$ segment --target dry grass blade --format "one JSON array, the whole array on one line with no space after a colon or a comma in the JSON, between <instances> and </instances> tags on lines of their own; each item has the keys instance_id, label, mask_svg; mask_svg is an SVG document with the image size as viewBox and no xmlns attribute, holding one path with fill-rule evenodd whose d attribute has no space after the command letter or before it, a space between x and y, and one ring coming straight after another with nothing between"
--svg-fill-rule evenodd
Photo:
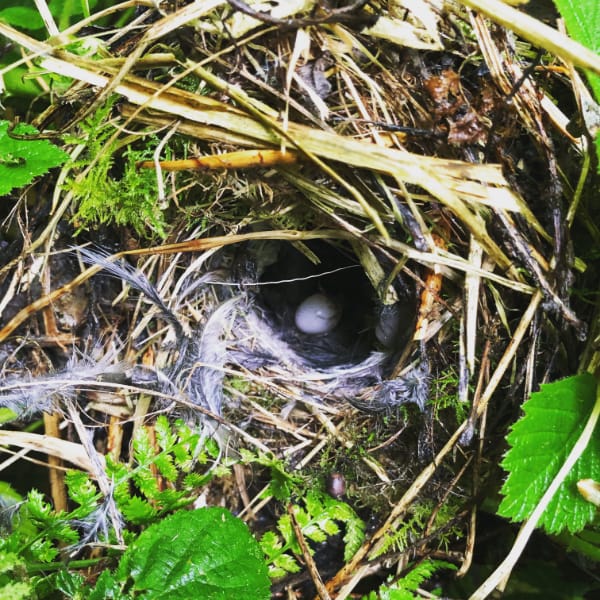
<instances>
[{"instance_id":1,"label":"dry grass blade","mask_svg":"<svg viewBox=\"0 0 600 600\"><path fill-rule=\"evenodd\" d=\"M484 14L488 17L510 30L514 31L524 38L575 65L582 68L588 68L600 75L600 57L591 50L560 32L544 24L540 21L514 8L499 0L458 0L462 4Z\"/></svg>"},{"instance_id":2,"label":"dry grass blade","mask_svg":"<svg viewBox=\"0 0 600 600\"><path fill-rule=\"evenodd\" d=\"M282 140L280 125L264 114L259 121L223 103L179 90L165 90L145 80L127 75L118 84L99 70L97 64L63 52L57 52L61 59L47 58L42 61L43 67L102 88L110 87L138 106L163 112L176 117L232 132L239 139L246 136L248 145L268 144L277 147L290 142L298 149L319 157L394 176L408 183L421 186L449 208L469 229L502 270L512 268L511 262L487 233L484 220L468 204L478 205L482 200L493 205L497 203L516 211L521 209L523 201L511 190L498 167L491 165L476 165L421 156L356 140L335 134L290 123ZM52 54L53 49L0 24L0 33L40 54ZM203 69L202 76L237 100L246 100L239 91L220 81ZM387 238L387 232L377 214L366 204L362 205L381 233ZM464 180L469 180L470 188L465 190Z\"/></svg>"},{"instance_id":3,"label":"dry grass blade","mask_svg":"<svg viewBox=\"0 0 600 600\"><path fill-rule=\"evenodd\" d=\"M58 458L79 468L89 473L93 473L95 469L92 464L90 458L85 449L81 444L59 439L51 436L25 432L0 430L0 445L15 446L28 449Z\"/></svg>"}]
</instances>

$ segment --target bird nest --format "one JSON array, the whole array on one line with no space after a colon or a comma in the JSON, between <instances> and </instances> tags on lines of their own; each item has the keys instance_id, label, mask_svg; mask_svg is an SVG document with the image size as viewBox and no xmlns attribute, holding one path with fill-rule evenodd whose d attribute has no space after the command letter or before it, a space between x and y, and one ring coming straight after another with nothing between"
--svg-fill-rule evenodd
<instances>
[{"instance_id":1,"label":"bird nest","mask_svg":"<svg viewBox=\"0 0 600 600\"><path fill-rule=\"evenodd\" d=\"M74 460L71 446L54 445L54 461L71 461L103 480L93 453L125 458L133 431L163 412L218 441L221 460L237 461L245 449L280 459L304 480L299 489L315 488L343 498L374 526L355 557L344 565L334 553L317 564L331 591L349 581L350 573L386 572L391 561L436 554L458 565L471 561L473 528L466 516L480 487L482 463L496 463L503 447L485 448L483 431L500 438L519 411L518 402L544 380L574 372L587 324L570 305L569 290L584 262L574 257L570 234L575 214L565 206L563 177L576 180L586 142L565 130L579 76L505 30L459 4L357 2L337 7L314 2L257 4L229 1L155 7L142 3L129 27L105 33L74 26L66 34L100 39L105 56L76 54L67 37L53 47L3 27L1 33L40 58L40 67L70 79L59 97L39 118L36 126L77 136L60 177L36 184L37 203L14 195L2 264L1 403L24 421L45 410L48 430L83 448ZM259 464L240 461L234 478L215 478L199 495L207 494L258 527L271 526L282 507L259 493L271 475ZM431 515L402 538L385 539L425 505ZM282 578L277 589L303 589L309 579L322 586L309 567L302 579ZM34 449L30 435L14 430L6 443ZM152 181L150 204L144 181Z\"/></svg>"}]
</instances>

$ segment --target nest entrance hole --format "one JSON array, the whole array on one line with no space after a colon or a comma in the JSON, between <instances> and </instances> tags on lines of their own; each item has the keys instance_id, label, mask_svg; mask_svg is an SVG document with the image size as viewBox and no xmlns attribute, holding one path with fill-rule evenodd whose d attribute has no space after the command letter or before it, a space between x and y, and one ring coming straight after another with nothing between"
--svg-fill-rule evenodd
<instances>
[{"instance_id":1,"label":"nest entrance hole","mask_svg":"<svg viewBox=\"0 0 600 600\"><path fill-rule=\"evenodd\" d=\"M312 241L304 243L309 252L304 253L292 244L285 242L277 243L274 261L265 268L260 277L260 285L256 300L258 306L273 328L304 362L315 368L326 368L338 365L356 364L367 358L372 351L386 350L378 340L376 333L383 308L372 285L354 252L345 244L336 245L323 241ZM327 298L340 312L332 329L321 333L307 333L298 327L298 312L300 306L315 295ZM398 337L394 346L398 347L401 341ZM309 255L317 257L319 262L310 259ZM414 314L414 305L408 309ZM403 303L402 310L406 311L407 307Z\"/></svg>"}]
</instances>

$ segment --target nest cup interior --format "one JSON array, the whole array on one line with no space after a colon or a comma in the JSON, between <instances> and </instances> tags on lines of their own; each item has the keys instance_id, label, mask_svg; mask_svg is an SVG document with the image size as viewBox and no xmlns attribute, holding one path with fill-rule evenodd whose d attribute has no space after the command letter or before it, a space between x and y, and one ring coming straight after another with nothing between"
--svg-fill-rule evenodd
<instances>
[{"instance_id":1,"label":"nest cup interior","mask_svg":"<svg viewBox=\"0 0 600 600\"><path fill-rule=\"evenodd\" d=\"M303 361L316 368L323 368L346 364L354 364L363 360L373 351L382 350L375 334L381 311L381 304L358 259L348 247L318 241L305 244L319 260L317 265L291 243L279 243L275 260L262 272L256 302L263 316L277 333ZM325 324L319 332L320 327L304 326L306 313L326 316ZM325 301L325 306L318 306Z\"/></svg>"}]
</instances>

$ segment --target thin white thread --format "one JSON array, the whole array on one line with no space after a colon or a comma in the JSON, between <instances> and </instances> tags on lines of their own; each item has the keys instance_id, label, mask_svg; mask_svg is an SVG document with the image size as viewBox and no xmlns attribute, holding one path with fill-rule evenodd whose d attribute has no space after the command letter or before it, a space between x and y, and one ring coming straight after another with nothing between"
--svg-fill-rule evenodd
<instances>
[{"instance_id":1,"label":"thin white thread","mask_svg":"<svg viewBox=\"0 0 600 600\"><path fill-rule=\"evenodd\" d=\"M309 280L336 273L341 271L360 267L358 265L348 265L350 266L341 267L329 271L325 271L320 273L296 278L262 282L233 282L215 281L207 280L202 282L203 284L227 286L235 287L244 286L252 287L257 286L276 285L286 283Z\"/></svg>"}]
</instances>

